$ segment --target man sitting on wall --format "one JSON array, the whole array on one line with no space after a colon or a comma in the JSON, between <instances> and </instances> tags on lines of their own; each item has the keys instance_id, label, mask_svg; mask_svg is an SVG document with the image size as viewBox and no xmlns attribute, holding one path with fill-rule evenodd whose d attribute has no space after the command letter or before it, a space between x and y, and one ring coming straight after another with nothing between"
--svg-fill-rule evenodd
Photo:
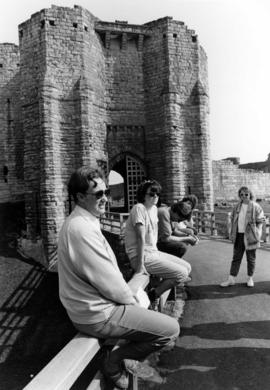
<instances>
[{"instance_id":1,"label":"man sitting on wall","mask_svg":"<svg viewBox=\"0 0 270 390\"><path fill-rule=\"evenodd\" d=\"M157 245L159 250L176 256L180 258L186 253L188 244L193 245L197 244L197 238L194 236L181 231L175 227L174 223L183 221L189 219L191 215L192 211L191 205L186 202L180 201L173 204L169 207L163 204L158 210L158 217L159 221L158 226L158 243Z\"/></svg>"},{"instance_id":2,"label":"man sitting on wall","mask_svg":"<svg viewBox=\"0 0 270 390\"><path fill-rule=\"evenodd\" d=\"M179 334L179 325L176 320L164 314L140 307L133 293L123 277L118 267L116 258L108 242L101 232L99 218L105 211L108 193L106 186L99 171L86 168L80 168L72 174L68 185L69 193L73 196L76 206L65 222L60 233L58 247L58 259L59 293L61 301L76 329L93 337L104 339L108 338L127 339L129 342L112 351L106 359L103 366L103 374L119 388L128 388L128 379L127 370L132 368L132 360L142 360L149 354L173 342Z\"/></svg>"}]
</instances>

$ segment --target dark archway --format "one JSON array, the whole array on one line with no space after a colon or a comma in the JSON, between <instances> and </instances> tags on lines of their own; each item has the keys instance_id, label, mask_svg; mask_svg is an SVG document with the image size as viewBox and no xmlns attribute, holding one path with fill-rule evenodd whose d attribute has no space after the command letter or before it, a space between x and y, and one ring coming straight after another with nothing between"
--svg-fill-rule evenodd
<instances>
[{"instance_id":1,"label":"dark archway","mask_svg":"<svg viewBox=\"0 0 270 390\"><path fill-rule=\"evenodd\" d=\"M141 181L145 179L146 175L146 170L142 161L136 156L128 154L122 154L115 157L110 165L111 170L115 171L123 177L124 181L123 185L124 189L124 206L120 208L117 208L117 212L129 212L132 207L136 202L136 196L137 188ZM114 211L114 208L111 208L111 211Z\"/></svg>"}]
</instances>

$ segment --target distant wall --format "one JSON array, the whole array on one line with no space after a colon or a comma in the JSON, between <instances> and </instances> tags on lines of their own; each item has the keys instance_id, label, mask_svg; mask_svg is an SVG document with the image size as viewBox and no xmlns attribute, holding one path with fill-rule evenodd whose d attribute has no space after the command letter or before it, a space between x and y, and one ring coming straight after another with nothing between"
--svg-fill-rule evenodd
<instances>
[{"instance_id":1,"label":"distant wall","mask_svg":"<svg viewBox=\"0 0 270 390\"><path fill-rule=\"evenodd\" d=\"M255 170L247 169L240 169L238 164L234 164L230 161L226 160L221 160L219 161L212 161L213 180L214 194L214 201L223 200L221 199L232 200L237 199L237 193L238 189L242 186L248 186L254 193L255 198L260 198L264 199L270 196L270 173L266 173Z\"/></svg>"}]
</instances>

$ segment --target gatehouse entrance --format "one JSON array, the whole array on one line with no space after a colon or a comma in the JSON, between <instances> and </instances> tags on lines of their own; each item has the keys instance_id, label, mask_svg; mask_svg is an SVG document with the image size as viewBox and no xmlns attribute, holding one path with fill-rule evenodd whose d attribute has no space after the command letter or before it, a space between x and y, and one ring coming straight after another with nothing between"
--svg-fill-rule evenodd
<instances>
[{"instance_id":1,"label":"gatehouse entrance","mask_svg":"<svg viewBox=\"0 0 270 390\"><path fill-rule=\"evenodd\" d=\"M112 163L109 178L109 183L111 190L111 198L110 211L115 212L129 212L132 207L136 202L136 193L138 185L146 178L146 170L141 160L134 156L129 155L125 154L117 157ZM112 173L116 172L117 174ZM120 177L122 177L122 181Z\"/></svg>"}]
</instances>

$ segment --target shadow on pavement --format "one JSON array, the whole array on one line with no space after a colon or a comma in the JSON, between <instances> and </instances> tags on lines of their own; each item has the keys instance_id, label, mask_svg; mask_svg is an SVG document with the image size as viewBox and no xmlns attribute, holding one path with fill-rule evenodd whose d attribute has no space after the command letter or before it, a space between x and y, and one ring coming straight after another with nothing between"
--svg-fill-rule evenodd
<instances>
[{"instance_id":1,"label":"shadow on pavement","mask_svg":"<svg viewBox=\"0 0 270 390\"><path fill-rule=\"evenodd\" d=\"M237 340L241 338L257 339L261 339L270 340L270 321L250 321L248 322L244 322L230 323L220 322L203 324L195 325L189 328L181 327L181 335L188 336L195 336L206 339L225 340Z\"/></svg>"},{"instance_id":2,"label":"shadow on pavement","mask_svg":"<svg viewBox=\"0 0 270 390\"><path fill-rule=\"evenodd\" d=\"M263 282L255 282L255 286L252 288L248 288L245 283L238 283L232 286L225 288L221 287L218 285L198 285L194 286L188 285L186 288L186 292L189 300L213 299L217 299L232 298L242 296L248 296L256 294L270 294L270 281L265 281Z\"/></svg>"},{"instance_id":3,"label":"shadow on pavement","mask_svg":"<svg viewBox=\"0 0 270 390\"><path fill-rule=\"evenodd\" d=\"M31 379L36 374L53 358L76 333L62 306L58 297L58 279L57 274L47 272L44 268L30 260L18 259L18 255L16 259L12 259L16 265L23 261L29 264L28 270L21 281L8 297L2 304L0 314L0 338L1 342L0 351L0 390L21 390ZM12 279L12 273L7 276ZM6 283L10 282L6 279Z\"/></svg>"},{"instance_id":4,"label":"shadow on pavement","mask_svg":"<svg viewBox=\"0 0 270 390\"><path fill-rule=\"evenodd\" d=\"M169 375L166 383L162 385L159 389L181 390L217 390L265 390L269 388L270 378L270 354L269 349L259 348L222 348L200 349L187 349L176 347L173 351L166 354L162 354L160 361L160 368Z\"/></svg>"}]
</instances>

